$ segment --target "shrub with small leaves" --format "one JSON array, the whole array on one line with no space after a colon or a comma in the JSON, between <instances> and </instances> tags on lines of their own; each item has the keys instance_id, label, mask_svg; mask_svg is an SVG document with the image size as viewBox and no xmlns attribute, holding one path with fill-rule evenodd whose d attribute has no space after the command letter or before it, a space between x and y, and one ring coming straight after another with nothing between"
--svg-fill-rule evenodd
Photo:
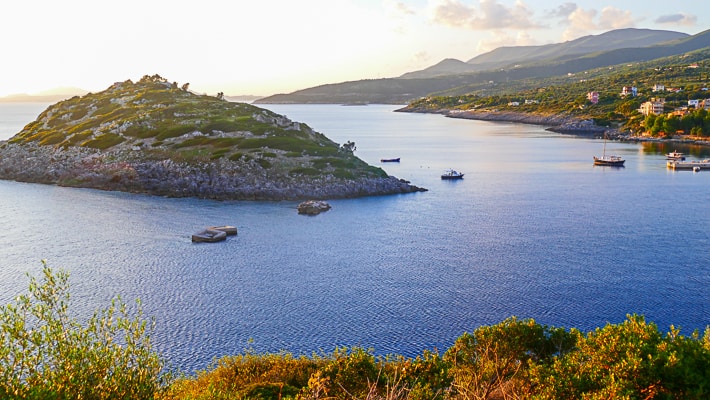
<instances>
[{"instance_id":1,"label":"shrub with small leaves","mask_svg":"<svg viewBox=\"0 0 710 400\"><path fill-rule=\"evenodd\" d=\"M69 314L68 272L59 271L55 273L43 261L43 278L40 282L34 277L30 277L29 293L16 297L15 303L0 307L0 398L49 399L152 399L157 391L162 387L166 376L162 373L163 361L152 349L149 332L150 325L142 317L142 312L139 301L133 311L118 297L113 300L110 307L98 311L83 325Z\"/></svg>"}]
</instances>

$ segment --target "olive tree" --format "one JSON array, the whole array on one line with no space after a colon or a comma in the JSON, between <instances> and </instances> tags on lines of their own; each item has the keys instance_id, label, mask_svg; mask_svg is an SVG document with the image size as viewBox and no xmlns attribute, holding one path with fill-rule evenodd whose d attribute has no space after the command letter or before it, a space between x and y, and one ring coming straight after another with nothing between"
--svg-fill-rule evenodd
<instances>
[{"instance_id":1,"label":"olive tree","mask_svg":"<svg viewBox=\"0 0 710 400\"><path fill-rule=\"evenodd\" d=\"M152 349L149 332L152 327L142 316L142 310L138 301L134 312L117 296L108 308L97 311L83 324L69 314L68 272L59 271L55 273L43 262L42 281L30 276L29 293L17 296L12 304L0 307L0 398L51 399L151 399L161 386L165 377L162 373L163 361Z\"/></svg>"}]
</instances>

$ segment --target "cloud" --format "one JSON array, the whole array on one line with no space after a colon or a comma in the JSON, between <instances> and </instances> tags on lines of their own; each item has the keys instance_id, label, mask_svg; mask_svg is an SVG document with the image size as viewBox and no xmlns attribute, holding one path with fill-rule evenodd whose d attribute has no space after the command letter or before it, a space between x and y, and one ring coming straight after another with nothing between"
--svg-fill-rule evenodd
<instances>
[{"instance_id":1,"label":"cloud","mask_svg":"<svg viewBox=\"0 0 710 400\"><path fill-rule=\"evenodd\" d=\"M654 22L659 24L672 25L695 26L697 22L697 16L681 13L676 14L667 15L657 18Z\"/></svg>"},{"instance_id":2,"label":"cloud","mask_svg":"<svg viewBox=\"0 0 710 400\"><path fill-rule=\"evenodd\" d=\"M396 15L413 15L417 13L414 10L401 1L389 0L385 0L384 5L385 9L391 14Z\"/></svg>"},{"instance_id":3,"label":"cloud","mask_svg":"<svg viewBox=\"0 0 710 400\"><path fill-rule=\"evenodd\" d=\"M551 18L561 18L566 21L569 16L575 11L576 11L578 7L576 3L567 2L559 6L555 9L547 12L547 16Z\"/></svg>"},{"instance_id":4,"label":"cloud","mask_svg":"<svg viewBox=\"0 0 710 400\"><path fill-rule=\"evenodd\" d=\"M567 21L568 27L563 34L563 40L571 40L586 35L608 30L635 27L636 21L630 11L608 6L603 8L600 13L594 9L585 10L581 8L577 8L567 16Z\"/></svg>"},{"instance_id":5,"label":"cloud","mask_svg":"<svg viewBox=\"0 0 710 400\"><path fill-rule=\"evenodd\" d=\"M501 3L497 0L480 0L478 7L474 6L469 6L460 0L436 0L431 3L431 20L438 24L474 30L505 29L515 29L519 30L541 28L539 24L535 23L531 18L533 11L525 5L522 1L518 1L511 7Z\"/></svg>"},{"instance_id":6,"label":"cloud","mask_svg":"<svg viewBox=\"0 0 710 400\"><path fill-rule=\"evenodd\" d=\"M500 30L498 31L494 31L494 37L490 39L479 40L476 50L481 53L490 51L500 47L509 46L531 46L540 44L535 39L526 32L519 32L514 37L505 31Z\"/></svg>"}]
</instances>

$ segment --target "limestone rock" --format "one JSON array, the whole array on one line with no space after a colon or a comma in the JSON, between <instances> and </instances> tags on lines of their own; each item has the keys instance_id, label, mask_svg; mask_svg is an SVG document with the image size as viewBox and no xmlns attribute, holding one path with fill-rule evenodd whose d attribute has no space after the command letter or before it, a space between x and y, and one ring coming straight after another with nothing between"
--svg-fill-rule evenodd
<instances>
[{"instance_id":1,"label":"limestone rock","mask_svg":"<svg viewBox=\"0 0 710 400\"><path fill-rule=\"evenodd\" d=\"M308 200L301 203L297 206L298 212L300 214L312 215L316 215L322 212L329 210L331 207L327 202L318 200Z\"/></svg>"}]
</instances>

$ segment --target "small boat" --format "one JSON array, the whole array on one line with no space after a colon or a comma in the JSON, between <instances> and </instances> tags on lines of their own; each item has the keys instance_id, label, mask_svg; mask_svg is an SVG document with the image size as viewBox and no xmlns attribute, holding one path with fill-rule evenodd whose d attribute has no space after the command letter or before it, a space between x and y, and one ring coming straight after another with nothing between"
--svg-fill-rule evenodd
<instances>
[{"instance_id":1,"label":"small boat","mask_svg":"<svg viewBox=\"0 0 710 400\"><path fill-rule=\"evenodd\" d=\"M221 241L226 240L227 233L221 230L211 229L208 228L204 230L196 233L192 235L192 242L217 242Z\"/></svg>"},{"instance_id":2,"label":"small boat","mask_svg":"<svg viewBox=\"0 0 710 400\"><path fill-rule=\"evenodd\" d=\"M666 159L669 160L677 160L681 161L685 160L685 158L684 153L677 152L675 149L674 151L666 154Z\"/></svg>"},{"instance_id":3,"label":"small boat","mask_svg":"<svg viewBox=\"0 0 710 400\"><path fill-rule=\"evenodd\" d=\"M625 160L619 156L611 155L608 156L604 155L601 157L594 157L594 165L603 166L615 166L620 167L624 165Z\"/></svg>"},{"instance_id":4,"label":"small boat","mask_svg":"<svg viewBox=\"0 0 710 400\"><path fill-rule=\"evenodd\" d=\"M464 175L463 173L457 171L452 169L448 169L441 175L441 179L446 180L462 179Z\"/></svg>"},{"instance_id":5,"label":"small boat","mask_svg":"<svg viewBox=\"0 0 710 400\"><path fill-rule=\"evenodd\" d=\"M622 157L614 155L607 156L605 151L606 145L606 135L604 138L604 143L603 156L599 157L594 156L594 165L601 166L609 166L622 167L625 161Z\"/></svg>"},{"instance_id":6,"label":"small boat","mask_svg":"<svg viewBox=\"0 0 710 400\"><path fill-rule=\"evenodd\" d=\"M385 163L386 162L400 162L400 158L392 158L390 159L381 159L381 162Z\"/></svg>"},{"instance_id":7,"label":"small boat","mask_svg":"<svg viewBox=\"0 0 710 400\"><path fill-rule=\"evenodd\" d=\"M225 232L227 236L237 235L238 232L236 227L232 226L224 225L226 226L215 226L209 227L206 229L211 230L215 230Z\"/></svg>"}]
</instances>

